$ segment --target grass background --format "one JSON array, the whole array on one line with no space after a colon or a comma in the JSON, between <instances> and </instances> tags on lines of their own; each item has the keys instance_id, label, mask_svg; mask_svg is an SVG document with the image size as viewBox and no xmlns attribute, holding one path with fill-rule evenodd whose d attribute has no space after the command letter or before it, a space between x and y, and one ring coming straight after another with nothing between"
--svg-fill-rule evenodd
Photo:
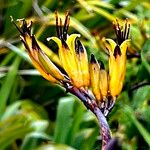
<instances>
[{"instance_id":1,"label":"grass background","mask_svg":"<svg viewBox=\"0 0 150 150\"><path fill-rule=\"evenodd\" d=\"M128 56L126 77L122 93L118 98L113 110L107 118L112 132L113 137L118 137L122 145L122 149L127 150L146 150L150 149L150 8L150 4L149 0L143 0L139 2L138 0L106 0L104 1L96 0L10 0L0 0L0 150L71 150L75 149L80 150L95 150L99 149L101 141L99 134L97 121L93 114L85 109L83 105L73 96L66 92L60 87L52 84L42 78L32 65L19 38L19 33L11 22L10 15L15 19L25 18L33 21L33 32L38 40L43 44L49 48L47 49L43 48L48 51L49 57L57 63L55 59L55 54L57 54L57 47L53 42L48 43L45 38L56 35L55 28L55 21L54 12L57 10L62 18L67 10L70 10L71 21L69 33L79 33L82 35L81 40L86 47L88 54L94 53L98 60L102 60L107 67L107 56L105 52L105 48L102 42L104 37L115 39L112 23L117 18L121 21L127 18L131 24L130 37L132 41L130 49L128 51Z\"/></svg>"}]
</instances>

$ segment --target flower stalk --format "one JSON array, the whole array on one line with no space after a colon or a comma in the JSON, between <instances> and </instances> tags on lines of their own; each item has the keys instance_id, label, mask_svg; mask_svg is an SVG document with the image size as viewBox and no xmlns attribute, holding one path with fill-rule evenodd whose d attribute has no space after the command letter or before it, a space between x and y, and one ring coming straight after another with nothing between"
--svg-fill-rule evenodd
<instances>
[{"instance_id":1,"label":"flower stalk","mask_svg":"<svg viewBox=\"0 0 150 150\"><path fill-rule=\"evenodd\" d=\"M66 91L71 93L77 97L82 101L86 108L92 111L95 115L99 123L101 137L102 139L102 150L108 150L108 147L113 146L109 126L107 122L106 117L114 106L117 97L120 93L122 89L125 76L126 68L126 58L127 60L126 52L129 45L129 40L128 40L130 25L126 22L124 28L118 24L118 20L114 27L117 38L117 43L111 39L106 39L105 43L109 53L109 71L106 70L102 62L99 63L95 56L91 53L91 58L89 62L87 54L85 47L79 39L81 35L77 34L73 34L69 35L68 31L70 20L68 12L66 14L64 24L62 22L61 18L59 18L57 12L55 13L56 21L56 27L57 37L51 37L46 40L53 40L58 46L58 54L62 69L64 70L63 72L53 63L40 47L35 37L31 32L32 22L28 23L24 20L20 20L22 26L18 27L14 21L12 20L15 25L19 31L21 35L20 36L23 43L32 62L35 67L41 74L44 78L52 83L58 84L66 89Z\"/></svg>"}]
</instances>

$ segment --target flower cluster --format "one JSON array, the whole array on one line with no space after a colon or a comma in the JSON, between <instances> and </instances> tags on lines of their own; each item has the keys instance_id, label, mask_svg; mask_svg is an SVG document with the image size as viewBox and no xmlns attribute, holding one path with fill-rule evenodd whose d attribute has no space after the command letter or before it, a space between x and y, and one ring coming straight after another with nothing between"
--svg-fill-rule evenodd
<instances>
[{"instance_id":1,"label":"flower cluster","mask_svg":"<svg viewBox=\"0 0 150 150\"><path fill-rule=\"evenodd\" d=\"M85 48L79 39L80 35L78 34L74 34L68 35L68 31L70 19L68 13L66 15L65 20L63 25L61 18L59 18L56 12L56 25L57 37L53 37L47 38L48 41L52 40L57 43L59 49L58 53L62 68L64 73L62 73L52 61L48 57L43 51L38 44L36 40L34 35L31 33L31 29L32 23L28 23L24 20L20 21L22 22L21 27L16 26L21 34L21 39L31 59L33 64L41 74L44 78L53 83L58 84L66 88L66 89L70 87L74 87L80 91L84 95L89 95L90 88L94 96L89 96L91 100L93 98L97 106L102 110L106 116L108 112L112 107L116 98L122 90L126 67L126 51L129 44L128 35L129 37L129 31L130 27L128 23L126 22L124 27L119 25L118 22L114 24L114 28L117 36L117 43L110 39L106 39L106 46L108 50L109 54L109 71L106 71L102 62L99 63L93 54L91 54L90 62L88 59L87 53Z\"/></svg>"}]
</instances>

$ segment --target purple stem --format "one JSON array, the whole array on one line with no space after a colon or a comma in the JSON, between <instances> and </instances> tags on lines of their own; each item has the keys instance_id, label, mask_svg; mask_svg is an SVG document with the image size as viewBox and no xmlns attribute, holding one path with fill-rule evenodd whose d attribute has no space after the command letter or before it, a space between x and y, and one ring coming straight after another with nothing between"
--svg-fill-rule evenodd
<instances>
[{"instance_id":1,"label":"purple stem","mask_svg":"<svg viewBox=\"0 0 150 150\"><path fill-rule=\"evenodd\" d=\"M94 112L98 120L100 129L100 133L102 138L102 150L107 150L107 146L111 139L111 136L109 126L105 117L101 111L98 107L95 107L94 110Z\"/></svg>"},{"instance_id":2,"label":"purple stem","mask_svg":"<svg viewBox=\"0 0 150 150\"><path fill-rule=\"evenodd\" d=\"M97 105L95 101L95 100L90 99L89 100L90 96L86 97L80 90L74 87L67 87L67 89L68 91L76 96L83 102L87 109L90 109L96 116L98 120L100 129L100 133L102 138L102 146L101 150L108 150L107 148L109 143L111 139L111 136L109 126L105 117L98 106Z\"/></svg>"}]
</instances>

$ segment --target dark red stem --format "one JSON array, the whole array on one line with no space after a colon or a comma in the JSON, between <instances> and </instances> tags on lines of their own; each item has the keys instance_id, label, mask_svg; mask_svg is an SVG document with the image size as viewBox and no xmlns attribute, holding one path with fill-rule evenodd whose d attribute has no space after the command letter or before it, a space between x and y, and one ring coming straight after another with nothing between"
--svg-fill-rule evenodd
<instances>
[{"instance_id":1,"label":"dark red stem","mask_svg":"<svg viewBox=\"0 0 150 150\"><path fill-rule=\"evenodd\" d=\"M75 95L76 96L83 102L87 109L90 109L96 116L97 117L100 129L100 133L102 138L102 146L101 150L108 150L108 147L107 149L109 142L110 144L111 136L109 126L106 119L104 115L101 111L97 104L96 105L96 101L92 99L91 100L89 95L88 97L85 93L87 93L82 91L84 90L79 90L78 88L74 87L67 87L67 89L66 87L67 91Z\"/></svg>"}]
</instances>

